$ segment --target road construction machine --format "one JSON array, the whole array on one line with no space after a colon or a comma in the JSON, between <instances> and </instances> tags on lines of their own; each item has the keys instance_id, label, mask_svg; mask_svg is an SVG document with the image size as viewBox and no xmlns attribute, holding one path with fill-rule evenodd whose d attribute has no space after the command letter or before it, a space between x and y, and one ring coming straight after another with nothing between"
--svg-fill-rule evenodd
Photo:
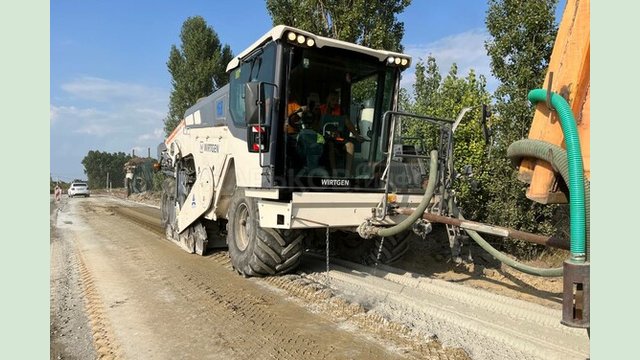
<instances>
[{"instance_id":1,"label":"road construction machine","mask_svg":"<svg viewBox=\"0 0 640 360\"><path fill-rule=\"evenodd\" d=\"M328 256L331 242L342 241L347 252L362 248L362 243L371 250L363 256L363 261L388 263L398 259L408 248L410 234L425 235L430 232L432 222L445 224L454 261L460 261L460 241L468 236L497 260L523 272L539 276L564 276L563 324L589 329L589 181L584 179L580 142L586 142L588 156L588 54L589 2L568 2L560 31L567 44L578 44L575 71L565 71L564 77L578 80L577 95L570 95L573 106L551 89L533 89L528 98L556 111L561 121L546 121L556 129L535 125L529 138L511 145L506 154L518 165L523 158L522 178L532 180L531 198L545 203L562 196L547 196L552 188L549 174L561 176L570 186L571 242L466 220L459 211L452 188L456 179L472 171L455 172L453 161L453 134L467 112L482 105L483 135L491 136L485 121L490 112L482 103L463 108L455 120L403 113L398 108L401 72L412 64L409 55L374 49L320 36L288 26L276 26L227 64L229 83L190 107L181 122L158 148L159 166L168 177L163 183L162 220L167 236L191 253L203 254L208 248L227 247L234 270L245 276L267 276L290 272L299 265L303 252L317 240L324 240ZM499 252L480 236L479 232L570 250L571 258L560 268L538 268L523 264ZM565 64L564 41L557 42L551 64ZM529 175L532 161L542 161L544 176ZM423 132L417 137L406 137L407 129L417 129ZM573 112L580 114L578 137ZM571 90L564 78L556 86ZM541 136L555 141L532 141ZM565 139L567 150L558 146Z\"/></svg>"},{"instance_id":2,"label":"road construction machine","mask_svg":"<svg viewBox=\"0 0 640 360\"><path fill-rule=\"evenodd\" d=\"M167 176L163 184L162 219L168 237L190 252L202 254L209 248L227 246L233 267L245 276L264 276L290 272L299 264L306 240L333 237L349 239L350 244L368 243L375 252L363 256L385 263L396 260L407 250L410 233L428 233L429 225L426 221L393 212L393 208L415 208L422 203L428 183L434 193L428 205L441 215L451 215L443 196L452 171L451 144L454 121L406 114L397 111L401 72L410 66L411 58L404 54L370 48L317 35L291 27L281 25L273 28L228 64L229 83L186 110L184 118L158 149L160 167ZM401 137L402 122L409 119L429 125L433 134L431 144ZM404 223L402 229L384 233L384 229ZM451 229L452 240L460 235ZM446 171L432 171L437 167Z\"/></svg>"}]
</instances>

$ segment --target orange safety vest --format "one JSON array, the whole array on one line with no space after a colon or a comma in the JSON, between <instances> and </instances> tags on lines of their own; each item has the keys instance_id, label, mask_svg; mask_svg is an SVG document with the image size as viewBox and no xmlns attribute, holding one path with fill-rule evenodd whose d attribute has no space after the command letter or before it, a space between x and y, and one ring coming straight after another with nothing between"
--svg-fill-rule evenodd
<instances>
[{"instance_id":1,"label":"orange safety vest","mask_svg":"<svg viewBox=\"0 0 640 360\"><path fill-rule=\"evenodd\" d=\"M341 115L341 110L339 105L338 104L334 105L329 114L328 105L326 104L321 104L320 107L320 111L322 115L332 115L334 116Z\"/></svg>"}]
</instances>

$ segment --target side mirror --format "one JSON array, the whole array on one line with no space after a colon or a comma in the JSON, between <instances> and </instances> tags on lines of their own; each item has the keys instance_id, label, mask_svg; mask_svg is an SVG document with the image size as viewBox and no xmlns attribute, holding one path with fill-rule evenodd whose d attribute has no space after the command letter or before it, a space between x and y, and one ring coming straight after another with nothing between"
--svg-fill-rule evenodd
<instances>
[{"instance_id":1,"label":"side mirror","mask_svg":"<svg viewBox=\"0 0 640 360\"><path fill-rule=\"evenodd\" d=\"M490 144L491 131L488 127L487 123L487 119L492 116L491 110L489 106L483 103L482 108L482 118L481 122L483 134L484 139L486 144Z\"/></svg>"},{"instance_id":2,"label":"side mirror","mask_svg":"<svg viewBox=\"0 0 640 360\"><path fill-rule=\"evenodd\" d=\"M245 84L244 92L245 112L246 123L251 124L260 124L264 116L265 109L264 100L264 87L262 83L256 82L249 82Z\"/></svg>"}]
</instances>

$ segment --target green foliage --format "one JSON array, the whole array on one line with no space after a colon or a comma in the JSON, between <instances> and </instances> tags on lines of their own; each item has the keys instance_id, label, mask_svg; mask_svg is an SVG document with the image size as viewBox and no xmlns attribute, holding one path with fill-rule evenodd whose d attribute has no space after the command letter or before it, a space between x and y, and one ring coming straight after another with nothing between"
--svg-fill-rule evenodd
<instances>
[{"instance_id":1,"label":"green foliage","mask_svg":"<svg viewBox=\"0 0 640 360\"><path fill-rule=\"evenodd\" d=\"M81 162L84 167L84 173L87 175L89 187L95 189L107 187L107 173L113 188L124 186L124 164L132 158L122 152L112 153L90 150Z\"/></svg>"},{"instance_id":2,"label":"green foliage","mask_svg":"<svg viewBox=\"0 0 640 360\"><path fill-rule=\"evenodd\" d=\"M493 180L485 185L488 194L485 217L488 222L532 232L548 234L553 232L554 224L552 220L556 206L538 204L526 198L526 185L516 179L517 172L506 158L506 148L516 140L527 137L533 117L533 107L526 98L531 89L542 87L557 30L554 19L556 0L529 1L525 0L490 0L486 20L487 28L492 38L484 44L491 59L492 74L501 82L494 94L495 102L491 124L493 135L492 161L489 165ZM520 244L510 244L527 253L533 247Z\"/></svg>"},{"instance_id":3,"label":"green foliage","mask_svg":"<svg viewBox=\"0 0 640 360\"><path fill-rule=\"evenodd\" d=\"M402 50L401 40L404 34L404 23L397 20L396 15L400 13L410 4L412 0L379 0L375 1L361 0L352 0L348 1L334 0L266 0L267 9L275 25L288 25L312 32L319 35L356 43L369 47L398 51Z\"/></svg>"},{"instance_id":4,"label":"green foliage","mask_svg":"<svg viewBox=\"0 0 640 360\"><path fill-rule=\"evenodd\" d=\"M153 174L153 191L157 192L161 192L162 190L162 184L166 177L162 172L158 171Z\"/></svg>"},{"instance_id":5,"label":"green foliage","mask_svg":"<svg viewBox=\"0 0 640 360\"><path fill-rule=\"evenodd\" d=\"M426 62L426 65L421 61L416 64L416 81L414 85L416 111L426 113L434 113L437 109L436 102L442 79L435 58L429 55Z\"/></svg>"},{"instance_id":6,"label":"green foliage","mask_svg":"<svg viewBox=\"0 0 640 360\"><path fill-rule=\"evenodd\" d=\"M53 194L55 189L55 186L58 185L63 191L64 193L69 187L69 183L67 183L63 181L54 181L50 176L50 194Z\"/></svg>"},{"instance_id":7,"label":"green foliage","mask_svg":"<svg viewBox=\"0 0 640 360\"><path fill-rule=\"evenodd\" d=\"M472 69L464 78L459 76L457 67L454 63L444 79L440 73L435 57L428 57L426 61L416 63L416 80L413 90L413 101L405 94L400 96L402 108L411 112L442 118L455 119L463 107L475 107L467 113L454 134L454 168L460 173L464 165L471 165L473 169L472 179L460 178L454 185L460 207L467 219L510 227L526 231L549 234L553 231L553 208L532 202L525 197L526 186L515 178L517 172L505 156L496 156L494 148L490 157L482 135L481 121L482 111L480 104L490 104L491 96L486 89L486 79L482 76L477 76ZM403 121L402 136L414 136L425 139L430 149L437 143L439 134L436 128L419 121ZM503 244L503 249L517 255L533 256L539 248L528 243L517 241L498 241L497 244ZM493 131L503 131L502 127Z\"/></svg>"},{"instance_id":8,"label":"green foliage","mask_svg":"<svg viewBox=\"0 0 640 360\"><path fill-rule=\"evenodd\" d=\"M375 99L375 95L377 87L377 79L374 77L370 77L354 84L352 88L352 97L354 102L361 104L366 101Z\"/></svg>"},{"instance_id":9,"label":"green foliage","mask_svg":"<svg viewBox=\"0 0 640 360\"><path fill-rule=\"evenodd\" d=\"M554 12L558 0L541 0L537 1L517 0L490 0L486 20L487 29L493 38L484 44L491 59L492 74L501 82L494 95L496 99L495 110L501 115L494 120L492 125L496 130L498 150L503 153L510 144L516 140L526 137L533 117L533 108L527 100L529 90L542 87L557 30L554 19Z\"/></svg>"},{"instance_id":10,"label":"green foliage","mask_svg":"<svg viewBox=\"0 0 640 360\"><path fill-rule=\"evenodd\" d=\"M226 45L222 46L216 33L201 16L189 17L183 24L180 36L181 42L180 49L176 45L172 45L167 63L168 69L172 77L172 83L173 89L170 95L169 113L164 122L164 128L166 135L170 134L184 116L184 112L201 98L210 94L227 83L226 66L233 57L230 47Z\"/></svg>"},{"instance_id":11,"label":"green foliage","mask_svg":"<svg viewBox=\"0 0 640 360\"><path fill-rule=\"evenodd\" d=\"M406 88L400 88L399 92L398 109L399 111L406 112L410 112L412 108L412 104L410 96Z\"/></svg>"},{"instance_id":12,"label":"green foliage","mask_svg":"<svg viewBox=\"0 0 640 360\"><path fill-rule=\"evenodd\" d=\"M464 78L459 77L457 67L454 63L445 78L440 75L436 59L430 56L427 60L416 64L416 81L414 85L414 102L407 105L412 112L442 118L455 119L461 110L465 107L475 107L467 113L454 134L454 168L460 173L465 165L471 165L474 170L474 187L468 182L460 181L455 186L459 202L463 207L467 218L477 220L482 217L488 194L486 188L482 186L484 180L488 178L488 163L480 124L481 114L481 105L489 103L490 95L486 89L486 79L482 76L477 76L472 69ZM421 121L404 121L403 126L403 135L425 139L429 145L429 150L434 149L440 136L437 128Z\"/></svg>"}]
</instances>

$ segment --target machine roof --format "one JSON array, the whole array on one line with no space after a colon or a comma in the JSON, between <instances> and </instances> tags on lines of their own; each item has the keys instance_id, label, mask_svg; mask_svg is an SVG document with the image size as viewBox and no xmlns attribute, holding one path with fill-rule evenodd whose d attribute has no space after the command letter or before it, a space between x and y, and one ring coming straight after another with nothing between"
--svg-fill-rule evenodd
<instances>
[{"instance_id":1,"label":"machine roof","mask_svg":"<svg viewBox=\"0 0 640 360\"><path fill-rule=\"evenodd\" d=\"M364 46L330 38L319 36L303 30L288 26L282 25L277 25L265 34L250 46L239 54L233 59L229 63L226 69L227 73L239 66L241 60L258 48L269 41L283 38L289 31L315 39L315 47L321 48L327 46L354 51L372 56L382 61L391 56L400 56L409 60L408 67L412 61L409 55L383 50L372 49Z\"/></svg>"}]
</instances>

